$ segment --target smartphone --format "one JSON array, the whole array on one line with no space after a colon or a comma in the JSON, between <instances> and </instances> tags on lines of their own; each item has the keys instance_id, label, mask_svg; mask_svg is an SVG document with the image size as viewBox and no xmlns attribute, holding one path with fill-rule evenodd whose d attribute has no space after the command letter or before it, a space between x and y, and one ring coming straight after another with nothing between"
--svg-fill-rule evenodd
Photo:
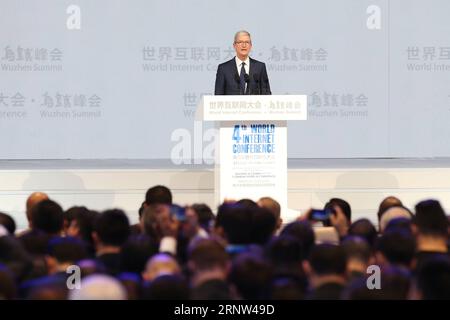
<instances>
[{"instance_id":1,"label":"smartphone","mask_svg":"<svg viewBox=\"0 0 450 320\"><path fill-rule=\"evenodd\" d=\"M323 221L328 220L332 212L332 210L328 209L322 209L324 210L316 209L312 209L311 218L312 220L319 221Z\"/></svg>"},{"instance_id":2,"label":"smartphone","mask_svg":"<svg viewBox=\"0 0 450 320\"><path fill-rule=\"evenodd\" d=\"M175 204L173 205L171 205L170 210L173 217L179 221L183 222L184 221L186 220L186 215L185 208Z\"/></svg>"}]
</instances>

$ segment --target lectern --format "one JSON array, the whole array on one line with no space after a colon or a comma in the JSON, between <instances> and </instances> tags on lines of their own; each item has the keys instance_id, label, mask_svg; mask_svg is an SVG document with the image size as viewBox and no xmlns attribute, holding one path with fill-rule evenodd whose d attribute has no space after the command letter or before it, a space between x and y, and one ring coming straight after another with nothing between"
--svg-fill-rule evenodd
<instances>
[{"instance_id":1,"label":"lectern","mask_svg":"<svg viewBox=\"0 0 450 320\"><path fill-rule=\"evenodd\" d=\"M197 107L196 118L203 121L214 121L218 126L219 133L218 150L216 148L215 176L216 203L221 203L226 199L235 199L248 198L255 201L264 196L269 196L280 202L282 219L287 222L296 217L291 214L287 204L287 120L307 120L307 95L227 95L215 96L207 95L202 98Z\"/></svg>"}]
</instances>

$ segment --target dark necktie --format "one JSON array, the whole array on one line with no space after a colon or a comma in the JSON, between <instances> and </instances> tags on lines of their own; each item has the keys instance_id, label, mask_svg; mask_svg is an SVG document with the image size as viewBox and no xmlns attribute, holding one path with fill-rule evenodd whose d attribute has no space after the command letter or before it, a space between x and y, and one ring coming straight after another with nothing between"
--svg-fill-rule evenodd
<instances>
[{"instance_id":1,"label":"dark necktie","mask_svg":"<svg viewBox=\"0 0 450 320\"><path fill-rule=\"evenodd\" d=\"M244 94L245 94L245 83L246 85L245 78L246 73L245 68L245 62L242 62L241 66L240 75L240 83L241 93Z\"/></svg>"}]
</instances>

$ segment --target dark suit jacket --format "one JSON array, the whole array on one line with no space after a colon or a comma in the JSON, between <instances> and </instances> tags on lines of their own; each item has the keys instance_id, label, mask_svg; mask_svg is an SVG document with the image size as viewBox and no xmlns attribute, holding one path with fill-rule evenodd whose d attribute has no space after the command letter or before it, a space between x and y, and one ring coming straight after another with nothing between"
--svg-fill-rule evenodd
<instances>
[{"instance_id":1,"label":"dark suit jacket","mask_svg":"<svg viewBox=\"0 0 450 320\"><path fill-rule=\"evenodd\" d=\"M236 64L235 58L219 65L216 76L215 89L215 95L238 95L243 94L240 89L239 75ZM258 95L269 95L271 94L269 82L265 64L259 61L250 58L249 80L245 94Z\"/></svg>"}]
</instances>

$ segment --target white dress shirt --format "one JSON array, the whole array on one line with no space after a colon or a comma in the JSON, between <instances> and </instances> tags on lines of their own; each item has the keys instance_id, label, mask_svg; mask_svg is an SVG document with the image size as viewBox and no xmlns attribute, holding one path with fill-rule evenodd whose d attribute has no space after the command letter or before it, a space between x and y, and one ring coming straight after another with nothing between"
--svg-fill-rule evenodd
<instances>
[{"instance_id":1,"label":"white dress shirt","mask_svg":"<svg viewBox=\"0 0 450 320\"><path fill-rule=\"evenodd\" d=\"M241 60L236 56L235 59L238 72L239 76L240 74L241 69L242 65L242 62L245 62L245 66L244 67L247 74L249 74L250 64L250 60L248 56L247 56L246 60L243 61Z\"/></svg>"}]
</instances>

